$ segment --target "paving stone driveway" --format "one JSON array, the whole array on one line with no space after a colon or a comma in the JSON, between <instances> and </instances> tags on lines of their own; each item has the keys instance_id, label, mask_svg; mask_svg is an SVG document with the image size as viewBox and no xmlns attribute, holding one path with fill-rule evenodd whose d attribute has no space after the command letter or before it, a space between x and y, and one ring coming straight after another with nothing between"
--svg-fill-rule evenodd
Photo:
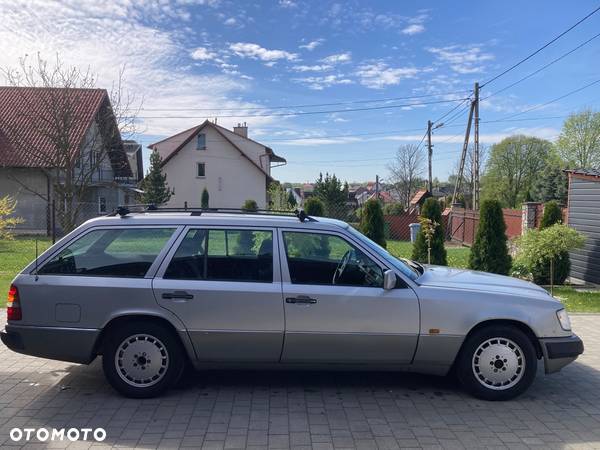
<instances>
[{"instance_id":1,"label":"paving stone driveway","mask_svg":"<svg viewBox=\"0 0 600 450\"><path fill-rule=\"evenodd\" d=\"M12 444L8 431L14 427L83 428L105 427L108 435L102 446L153 448L388 448L411 447L444 448L600 448L600 316L572 316L573 328L585 340L586 352L579 360L559 373L548 377L540 376L526 395L510 402L494 403L476 400L464 394L453 380L438 377L388 373L259 372L218 372L190 377L178 388L159 399L135 400L119 397L106 385L98 361L88 367L39 359L14 354L0 344L0 444L3 448ZM90 447L92 442L53 442L52 447ZM49 443L37 443L38 448L47 447Z\"/></svg>"}]
</instances>

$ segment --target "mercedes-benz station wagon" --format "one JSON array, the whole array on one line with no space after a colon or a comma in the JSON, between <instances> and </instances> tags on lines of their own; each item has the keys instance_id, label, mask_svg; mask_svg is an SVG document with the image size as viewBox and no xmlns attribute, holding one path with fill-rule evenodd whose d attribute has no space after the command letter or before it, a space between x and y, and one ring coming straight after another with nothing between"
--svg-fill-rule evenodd
<instances>
[{"instance_id":1,"label":"mercedes-benz station wagon","mask_svg":"<svg viewBox=\"0 0 600 450\"><path fill-rule=\"evenodd\" d=\"M89 220L48 249L14 279L8 297L7 324L0 338L15 352L58 360L88 364L100 354L106 378L117 391L130 397L153 397L175 384L188 364L199 370L211 368L393 370L443 375L454 372L466 390L480 398L492 400L510 399L526 390L535 378L539 359L543 361L546 373L556 372L583 353L583 342L572 332L569 318L561 303L542 288L523 280L480 272L425 265L395 257L344 222L301 214L242 214L233 212L152 210L135 213L120 208L119 214Z\"/></svg>"}]
</instances>

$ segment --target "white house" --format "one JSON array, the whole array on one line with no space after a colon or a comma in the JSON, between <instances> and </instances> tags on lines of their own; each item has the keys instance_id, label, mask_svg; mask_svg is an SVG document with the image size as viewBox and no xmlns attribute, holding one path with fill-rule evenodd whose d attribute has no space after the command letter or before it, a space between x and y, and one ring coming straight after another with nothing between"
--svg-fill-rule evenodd
<instances>
[{"instance_id":1,"label":"white house","mask_svg":"<svg viewBox=\"0 0 600 450\"><path fill-rule=\"evenodd\" d=\"M184 131L149 146L150 149L158 151L163 160L163 171L167 176L167 184L174 190L174 194L166 206L175 207L182 207L187 203L188 207L200 207L202 190L206 187L209 193L209 207L241 208L245 200L254 199L261 209L267 207L267 187L272 180L271 171L273 164L282 165L286 163L285 159L276 155L272 149L249 138L246 124L240 124L231 131L207 120L200 125Z\"/></svg>"}]
</instances>

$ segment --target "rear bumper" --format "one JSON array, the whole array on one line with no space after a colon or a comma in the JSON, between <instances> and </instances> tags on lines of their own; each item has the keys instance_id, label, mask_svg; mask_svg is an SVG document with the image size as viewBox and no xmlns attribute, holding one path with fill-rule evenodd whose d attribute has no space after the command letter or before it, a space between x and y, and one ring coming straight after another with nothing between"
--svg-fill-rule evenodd
<instances>
[{"instance_id":1,"label":"rear bumper","mask_svg":"<svg viewBox=\"0 0 600 450\"><path fill-rule=\"evenodd\" d=\"M13 351L27 355L63 361L87 364L91 362L95 357L93 350L100 331L95 329L68 328L56 327L42 327L10 325L6 325L5 330L0 331L0 338L4 344Z\"/></svg>"},{"instance_id":2,"label":"rear bumper","mask_svg":"<svg viewBox=\"0 0 600 450\"><path fill-rule=\"evenodd\" d=\"M548 374L556 372L575 360L578 356L584 352L584 346L582 341L577 335L573 334L572 336L563 338L544 338L540 339L540 343L544 359L545 371Z\"/></svg>"}]
</instances>

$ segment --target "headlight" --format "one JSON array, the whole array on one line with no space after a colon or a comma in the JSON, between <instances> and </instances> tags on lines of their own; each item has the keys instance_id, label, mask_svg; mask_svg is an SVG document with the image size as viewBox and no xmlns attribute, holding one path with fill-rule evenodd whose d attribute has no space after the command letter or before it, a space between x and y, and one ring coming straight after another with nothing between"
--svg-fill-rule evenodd
<instances>
[{"instance_id":1,"label":"headlight","mask_svg":"<svg viewBox=\"0 0 600 450\"><path fill-rule=\"evenodd\" d=\"M569 316L565 309L564 308L559 310L556 313L558 320L562 329L566 331L571 331L571 324Z\"/></svg>"}]
</instances>

